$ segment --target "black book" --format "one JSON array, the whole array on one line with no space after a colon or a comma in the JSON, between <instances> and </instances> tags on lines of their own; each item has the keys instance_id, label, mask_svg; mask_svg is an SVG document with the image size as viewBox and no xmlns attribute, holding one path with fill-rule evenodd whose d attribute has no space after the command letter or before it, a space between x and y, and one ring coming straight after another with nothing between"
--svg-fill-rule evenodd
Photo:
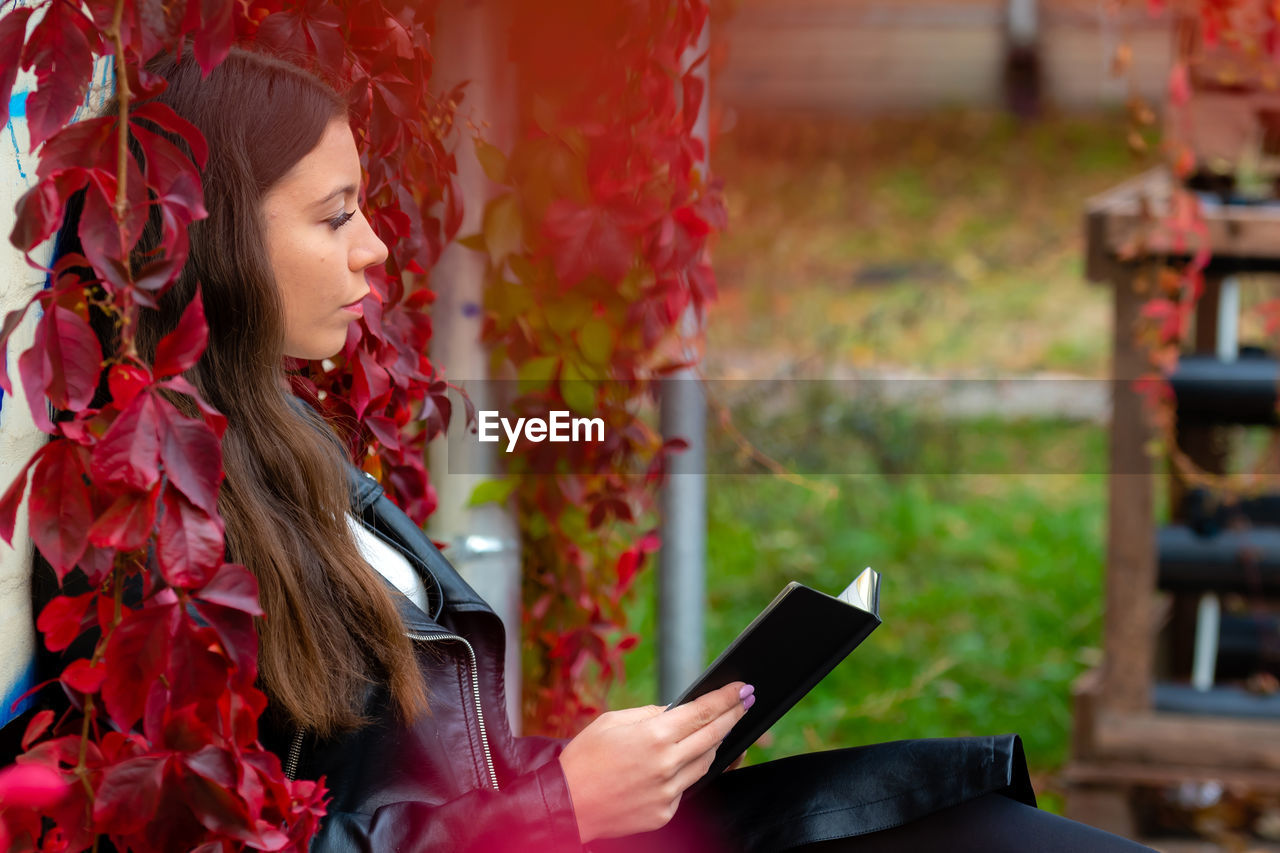
<instances>
[{"instance_id":1,"label":"black book","mask_svg":"<svg viewBox=\"0 0 1280 853\"><path fill-rule=\"evenodd\" d=\"M680 705L734 681L742 681L755 687L756 702L724 739L706 776L694 786L694 790L726 768L867 637L879 624L879 574L868 567L838 596L827 595L797 582L790 582L671 706Z\"/></svg>"}]
</instances>

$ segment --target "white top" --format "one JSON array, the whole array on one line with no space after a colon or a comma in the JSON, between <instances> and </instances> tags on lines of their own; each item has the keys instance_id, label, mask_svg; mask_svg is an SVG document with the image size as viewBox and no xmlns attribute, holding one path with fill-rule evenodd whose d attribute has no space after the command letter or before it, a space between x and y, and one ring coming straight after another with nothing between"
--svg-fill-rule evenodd
<instances>
[{"instance_id":1,"label":"white top","mask_svg":"<svg viewBox=\"0 0 1280 853\"><path fill-rule=\"evenodd\" d=\"M381 574L425 613L428 608L427 591L421 578L403 555L361 524L353 515L347 514L348 523L354 535L359 552L366 562Z\"/></svg>"}]
</instances>

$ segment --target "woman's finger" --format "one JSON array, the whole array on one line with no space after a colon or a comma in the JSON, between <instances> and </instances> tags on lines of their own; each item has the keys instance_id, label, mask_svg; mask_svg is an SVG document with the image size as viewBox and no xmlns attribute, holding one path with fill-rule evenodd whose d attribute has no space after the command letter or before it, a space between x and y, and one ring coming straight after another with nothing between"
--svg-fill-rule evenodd
<instances>
[{"instance_id":1,"label":"woman's finger","mask_svg":"<svg viewBox=\"0 0 1280 853\"><path fill-rule=\"evenodd\" d=\"M662 716L659 721L665 728L672 741L679 742L716 721L736 708L742 709L744 694L748 695L744 682L734 682L723 687L706 694L693 701L677 707Z\"/></svg>"},{"instance_id":2,"label":"woman's finger","mask_svg":"<svg viewBox=\"0 0 1280 853\"><path fill-rule=\"evenodd\" d=\"M709 750L714 751L733 728L745 715L748 709L741 699L721 715L685 738L679 743L679 747L689 756L697 756Z\"/></svg>"},{"instance_id":3,"label":"woman's finger","mask_svg":"<svg viewBox=\"0 0 1280 853\"><path fill-rule=\"evenodd\" d=\"M714 747L697 756L683 767L674 780L680 791L684 792L706 774L714 761L717 751Z\"/></svg>"},{"instance_id":4,"label":"woman's finger","mask_svg":"<svg viewBox=\"0 0 1280 853\"><path fill-rule=\"evenodd\" d=\"M661 714L667 709L663 706L649 705L612 711L602 714L597 719L600 728L611 728L615 726L634 724Z\"/></svg>"}]
</instances>

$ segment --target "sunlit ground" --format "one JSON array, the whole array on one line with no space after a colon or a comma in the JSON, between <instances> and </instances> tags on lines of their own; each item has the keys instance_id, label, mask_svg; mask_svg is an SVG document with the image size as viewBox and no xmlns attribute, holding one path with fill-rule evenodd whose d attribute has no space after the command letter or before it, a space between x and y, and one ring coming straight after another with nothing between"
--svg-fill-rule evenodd
<instances>
[{"instance_id":1,"label":"sunlit ground","mask_svg":"<svg viewBox=\"0 0 1280 853\"><path fill-rule=\"evenodd\" d=\"M725 180L731 223L714 256L723 292L708 329L710 375L730 366L743 349L856 366L906 365L933 371L1027 372L1052 370L1102 376L1106 365L1110 302L1105 290L1082 279L1082 210L1085 199L1146 167L1126 149L1120 116L1050 119L1025 127L1002 115L959 113L845 124L740 118L715 144L713 167Z\"/></svg>"}]
</instances>

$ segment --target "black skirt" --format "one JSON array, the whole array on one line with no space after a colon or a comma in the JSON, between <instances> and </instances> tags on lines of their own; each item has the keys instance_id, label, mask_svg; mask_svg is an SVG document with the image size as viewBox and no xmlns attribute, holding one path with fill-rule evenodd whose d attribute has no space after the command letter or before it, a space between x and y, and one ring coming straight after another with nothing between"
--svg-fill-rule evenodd
<instances>
[{"instance_id":1,"label":"black skirt","mask_svg":"<svg viewBox=\"0 0 1280 853\"><path fill-rule=\"evenodd\" d=\"M726 772L682 801L675 820L659 831L591 844L592 853L696 853L779 851L827 840L862 835L904 825L937 811L995 792L1031 806L1036 805L1019 736L1006 736L908 740L794 756Z\"/></svg>"}]
</instances>

